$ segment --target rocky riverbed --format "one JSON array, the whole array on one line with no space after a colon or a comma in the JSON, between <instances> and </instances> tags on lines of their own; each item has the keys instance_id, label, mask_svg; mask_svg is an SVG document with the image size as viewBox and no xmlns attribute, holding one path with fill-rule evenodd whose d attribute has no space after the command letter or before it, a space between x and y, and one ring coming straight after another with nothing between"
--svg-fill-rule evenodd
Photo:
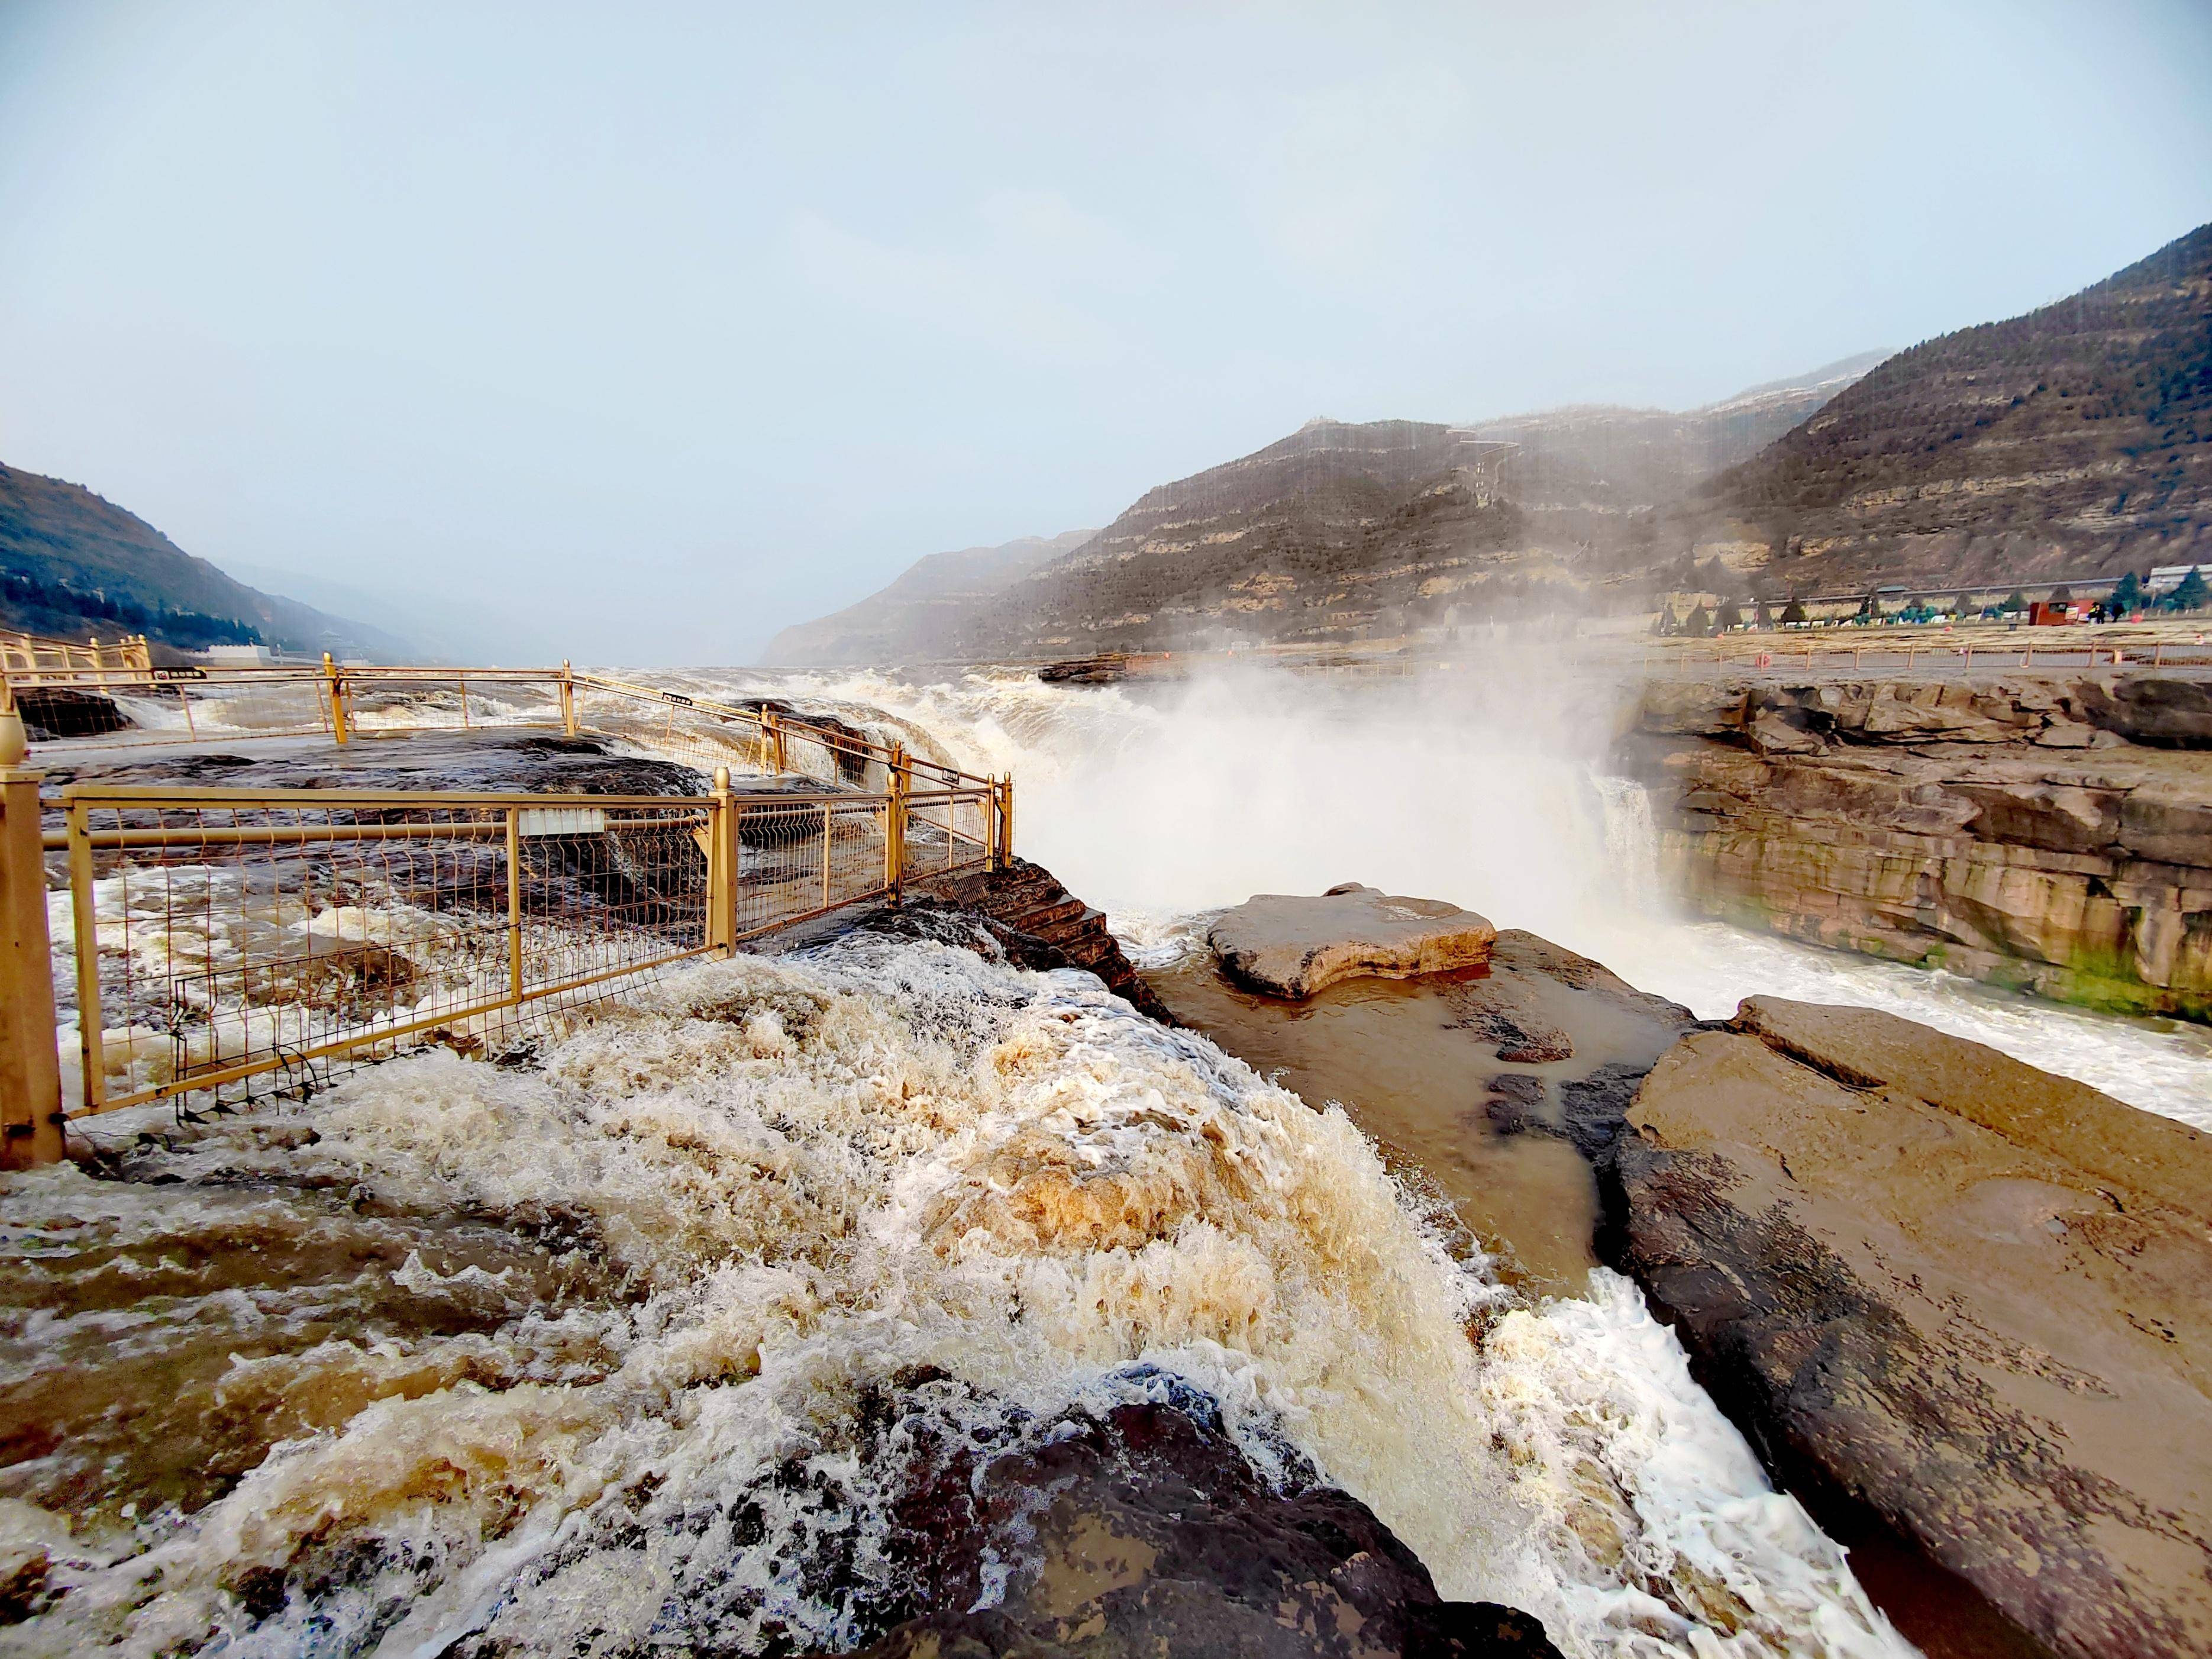
<instances>
[{"instance_id":1,"label":"rocky riverbed","mask_svg":"<svg viewBox=\"0 0 2212 1659\"><path fill-rule=\"evenodd\" d=\"M1177 1014L1316 1099L1340 1100L1413 1178L1434 1183L1487 1247L1508 1251L1523 1283L1561 1288L1595 1259L1631 1273L1690 1347L1702 1380L1749 1435L1770 1468L1861 1546L1886 1609L1934 1655L2178 1656L2203 1651L2212 1636L2212 1413L2198 1355L2209 1338L2200 1288L2212 1271L2212 1139L1967 1042L1876 1012L1753 1000L1723 1027L1634 992L1596 964L1509 930L1480 967L1400 981L1348 979L1304 1000L1245 990L1227 961L1192 956L1151 977ZM1310 949L1332 911L1328 901L1271 898L1224 916L1214 930L1249 953L1272 937ZM1334 942L1340 957L1377 944L1351 936Z\"/></svg>"}]
</instances>

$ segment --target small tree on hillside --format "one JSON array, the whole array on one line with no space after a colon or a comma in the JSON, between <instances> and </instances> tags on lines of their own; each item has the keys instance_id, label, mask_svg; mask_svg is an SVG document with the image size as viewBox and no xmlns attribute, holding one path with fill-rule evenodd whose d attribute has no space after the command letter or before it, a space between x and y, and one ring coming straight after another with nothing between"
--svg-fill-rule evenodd
<instances>
[{"instance_id":1,"label":"small tree on hillside","mask_svg":"<svg viewBox=\"0 0 2212 1659\"><path fill-rule=\"evenodd\" d=\"M1756 600L1753 620L1754 625L1758 629L1764 630L1771 629L1773 625L1766 599L1762 597Z\"/></svg>"},{"instance_id":2,"label":"small tree on hillside","mask_svg":"<svg viewBox=\"0 0 2212 1659\"><path fill-rule=\"evenodd\" d=\"M2051 597L2051 603L2059 605L2071 604L2073 597L2069 587L2062 586L2054 590Z\"/></svg>"},{"instance_id":3,"label":"small tree on hillside","mask_svg":"<svg viewBox=\"0 0 2212 1659\"><path fill-rule=\"evenodd\" d=\"M1655 617L1651 631L1655 636L1662 637L1670 635L1674 631L1674 621L1670 604L1663 605Z\"/></svg>"},{"instance_id":4,"label":"small tree on hillside","mask_svg":"<svg viewBox=\"0 0 2212 1659\"><path fill-rule=\"evenodd\" d=\"M2022 590L2015 588L2002 604L2001 610L2011 612L2021 612L2028 609L2028 603Z\"/></svg>"},{"instance_id":5,"label":"small tree on hillside","mask_svg":"<svg viewBox=\"0 0 2212 1659\"><path fill-rule=\"evenodd\" d=\"M1712 631L1711 619L1705 605L1701 600L1691 613L1685 628L1686 632L1694 637L1707 637Z\"/></svg>"},{"instance_id":6,"label":"small tree on hillside","mask_svg":"<svg viewBox=\"0 0 2212 1659\"><path fill-rule=\"evenodd\" d=\"M1952 604L1952 614L1955 617L1963 619L1973 614L1972 597L1968 592L1961 591L1955 597Z\"/></svg>"},{"instance_id":7,"label":"small tree on hillside","mask_svg":"<svg viewBox=\"0 0 2212 1659\"><path fill-rule=\"evenodd\" d=\"M1794 593L1790 598L1781 615L1781 621L1784 626L1802 625L1808 621L1807 614L1800 599Z\"/></svg>"},{"instance_id":8,"label":"small tree on hillside","mask_svg":"<svg viewBox=\"0 0 2212 1659\"><path fill-rule=\"evenodd\" d=\"M2142 584L2136 574L2131 571L2124 574L2115 585L2107 601L2109 608L2117 614L2124 615L2140 609L2143 603Z\"/></svg>"},{"instance_id":9,"label":"small tree on hillside","mask_svg":"<svg viewBox=\"0 0 2212 1659\"><path fill-rule=\"evenodd\" d=\"M1743 619L1741 612L1735 599L1723 599L1719 607L1717 621L1718 629L1724 632L1741 627Z\"/></svg>"},{"instance_id":10,"label":"small tree on hillside","mask_svg":"<svg viewBox=\"0 0 2212 1659\"><path fill-rule=\"evenodd\" d=\"M2212 586L2209 588L2201 567L2191 567L2184 575L2179 584L2166 598L2166 604L2177 611L2192 611L2203 609L2212 599Z\"/></svg>"}]
</instances>

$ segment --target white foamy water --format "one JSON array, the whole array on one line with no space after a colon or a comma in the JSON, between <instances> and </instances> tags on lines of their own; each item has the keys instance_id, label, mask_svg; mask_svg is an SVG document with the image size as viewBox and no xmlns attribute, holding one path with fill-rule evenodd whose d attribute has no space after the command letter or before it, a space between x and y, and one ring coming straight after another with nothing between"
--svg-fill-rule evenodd
<instances>
[{"instance_id":1,"label":"white foamy water","mask_svg":"<svg viewBox=\"0 0 2212 1659\"><path fill-rule=\"evenodd\" d=\"M367 1069L311 1105L268 1109L163 1144L116 1133L129 1181L94 1181L69 1168L0 1178L0 1233L14 1279L54 1284L75 1312L15 1312L0 1334L0 1383L61 1387L97 1328L131 1334L107 1362L152 1400L181 1393L185 1461L236 1459L242 1473L210 1502L125 1513L100 1462L17 1463L0 1504L0 1565L46 1554L48 1600L0 1638L7 1652L438 1653L466 1638L489 1653L603 1654L849 1644L898 1583L889 1528L902 1443L869 1435L866 1401L902 1376L931 1376L906 1408L958 1443L1006 1445L1076 1407L1147 1395L1171 1375L1209 1392L1256 1468L1283 1470L1285 1445L1370 1505L1423 1558L1445 1593L1528 1607L1576 1655L1868 1655L1905 1652L1793 1500L1775 1494L1626 1282L1596 1274L1589 1299L1515 1307L1480 1261L1456 1260L1340 1110L1316 1112L1195 1036L1153 1026L1079 974L1024 975L939 945L857 939L802 961L711 963L573 1024L530 1065L501 1068L432 1054ZM233 1283L246 1251L295 1262L344 1259L307 1296L298 1271ZM459 1216L479 1233L465 1263L428 1232Z\"/></svg>"},{"instance_id":2,"label":"white foamy water","mask_svg":"<svg viewBox=\"0 0 2212 1659\"><path fill-rule=\"evenodd\" d=\"M702 690L740 683L831 708L872 705L929 728L969 767L1016 774L1018 845L1110 917L1139 954L1180 950L1207 915L1259 891L1318 892L1345 879L1452 901L1597 957L1636 984L1719 1018L1752 994L1881 1008L1984 1043L2154 1111L2212 1129L2212 1033L2185 1023L2108 1017L1992 989L1963 979L1675 915L1662 890L1650 805L1639 787L1604 769L1624 701L1622 687L1564 678L1548 659L1504 658L1487 672L1365 685L1249 669L1190 685L1079 687L1046 684L1019 671L969 672L925 685L881 674L671 678Z\"/></svg>"}]
</instances>

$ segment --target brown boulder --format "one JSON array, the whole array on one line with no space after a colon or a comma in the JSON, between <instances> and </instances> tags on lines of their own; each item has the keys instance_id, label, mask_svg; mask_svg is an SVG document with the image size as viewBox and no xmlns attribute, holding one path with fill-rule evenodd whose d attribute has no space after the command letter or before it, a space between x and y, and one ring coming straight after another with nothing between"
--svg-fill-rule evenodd
<instances>
[{"instance_id":1,"label":"brown boulder","mask_svg":"<svg viewBox=\"0 0 2212 1659\"><path fill-rule=\"evenodd\" d=\"M1224 914L1209 930L1208 941L1227 973L1253 988L1301 1000L1335 981L1355 976L1402 978L1480 965L1487 960L1497 932L1485 918L1442 901L1392 896L1349 883L1318 897L1262 894Z\"/></svg>"},{"instance_id":2,"label":"brown boulder","mask_svg":"<svg viewBox=\"0 0 2212 1659\"><path fill-rule=\"evenodd\" d=\"M1665 1055L1638 1091L1613 1165L1619 1255L1690 1346L1708 1384L1787 1479L1814 1478L1869 1505L1905 1540L1970 1582L2024 1630L2063 1655L2159 1659L2212 1650L2212 1139L1984 1048L1883 1013L1751 999L1728 1030L1692 1033Z\"/></svg>"}]
</instances>

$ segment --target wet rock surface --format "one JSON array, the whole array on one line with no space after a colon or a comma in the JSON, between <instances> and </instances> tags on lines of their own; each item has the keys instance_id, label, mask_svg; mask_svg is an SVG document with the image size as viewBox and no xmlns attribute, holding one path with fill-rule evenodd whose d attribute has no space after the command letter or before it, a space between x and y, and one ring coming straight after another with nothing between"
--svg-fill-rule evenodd
<instances>
[{"instance_id":1,"label":"wet rock surface","mask_svg":"<svg viewBox=\"0 0 2212 1659\"><path fill-rule=\"evenodd\" d=\"M1865 1506L1926 1556L1966 1579L2021 1628L2062 1655L2176 1656L2212 1649L2212 1139L1983 1048L1884 1014L1753 998L1727 1029L1689 1034L1644 1079L1604 1173L1614 1221L1609 1249L1690 1346L1703 1380L1782 1478L1821 1484Z\"/></svg>"},{"instance_id":2,"label":"wet rock surface","mask_svg":"<svg viewBox=\"0 0 2212 1659\"><path fill-rule=\"evenodd\" d=\"M325 738L265 740L226 747L156 746L149 751L123 748L40 758L48 792L78 781L125 785L171 781L205 787L248 789L386 789L690 796L706 793L709 780L697 769L672 762L616 752L602 739L561 735L420 732L397 738L361 738L342 748ZM735 783L779 781L740 778Z\"/></svg>"},{"instance_id":3,"label":"wet rock surface","mask_svg":"<svg viewBox=\"0 0 2212 1659\"><path fill-rule=\"evenodd\" d=\"M1647 689L1627 758L1658 790L1668 853L1691 900L1708 914L1828 946L1914 962L2068 1001L2128 1012L2212 1018L2212 682L2107 672L2071 681L1658 684Z\"/></svg>"},{"instance_id":4,"label":"wet rock surface","mask_svg":"<svg viewBox=\"0 0 2212 1659\"><path fill-rule=\"evenodd\" d=\"M1250 988L1300 1000L1346 977L1364 976L1401 978L1479 966L1486 960L1497 932L1485 918L1443 901L1388 895L1358 884L1345 884L1320 896L1260 894L1224 914L1209 930L1208 941L1227 973Z\"/></svg>"},{"instance_id":5,"label":"wet rock surface","mask_svg":"<svg viewBox=\"0 0 2212 1659\"><path fill-rule=\"evenodd\" d=\"M1598 963L1518 929L1498 933L1482 968L1398 980L1355 976L1297 1002L1245 988L1206 952L1146 974L1154 990L1179 1018L1318 1107L1337 1101L1381 1144L1393 1166L1447 1204L1511 1279L1569 1294L1585 1286L1600 1212L1591 1160L1619 1135L1626 1106L1648 1068L1694 1020L1686 1008L1634 989Z\"/></svg>"},{"instance_id":6,"label":"wet rock surface","mask_svg":"<svg viewBox=\"0 0 2212 1659\"><path fill-rule=\"evenodd\" d=\"M1072 1415L1045 1443L990 1460L965 1444L920 1440L913 1474L895 1510L890 1553L909 1575L901 1621L863 1652L872 1658L1114 1659L1163 1654L1239 1654L1262 1659L1309 1656L1556 1656L1538 1620L1499 1604L1442 1601L1425 1566L1363 1504L1297 1466L1279 1486L1263 1478L1222 1431L1210 1400L1179 1387L1173 1400Z\"/></svg>"},{"instance_id":7,"label":"wet rock surface","mask_svg":"<svg viewBox=\"0 0 2212 1659\"><path fill-rule=\"evenodd\" d=\"M1178 1022L1141 978L1108 927L1104 914L1073 895L1043 866L1016 857L1002 870L967 872L917 882L915 896L896 910L882 913L871 925L918 937L946 937L927 930L945 925L927 914L932 904L961 912L972 920L951 923L956 932L965 928L969 937L945 940L973 947L975 927L979 924L1001 959L1039 971L1070 966L1094 973L1115 993L1149 1016L1172 1025Z\"/></svg>"}]
</instances>

